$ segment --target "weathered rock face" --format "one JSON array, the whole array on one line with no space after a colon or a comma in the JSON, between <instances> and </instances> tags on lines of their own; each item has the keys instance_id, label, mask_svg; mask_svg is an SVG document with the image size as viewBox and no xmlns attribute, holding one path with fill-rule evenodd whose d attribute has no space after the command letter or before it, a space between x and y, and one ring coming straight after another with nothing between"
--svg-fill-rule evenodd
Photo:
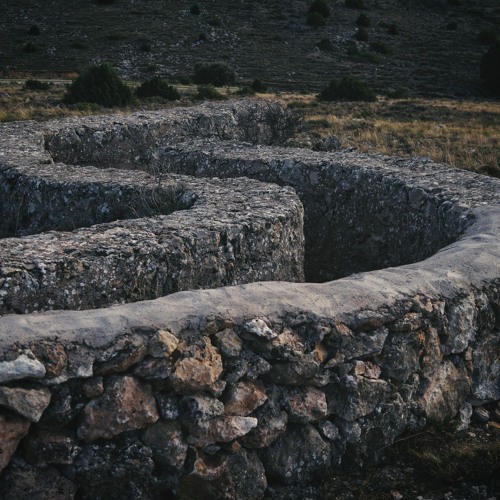
<instances>
[{"instance_id":1,"label":"weathered rock face","mask_svg":"<svg viewBox=\"0 0 500 500\"><path fill-rule=\"evenodd\" d=\"M262 498L268 484L311 481L347 460L359 464L379 459L390 444L405 431L419 429L428 423L457 417L463 426L471 419L495 419L481 405L499 400L500 262L500 182L425 162L398 162L386 158L280 149L274 158L270 149L241 146L236 152L235 165L249 164L253 154L263 173L303 184L301 197L313 185L317 199L329 200L334 177L340 199L379 197L370 212L362 203L351 235L370 233L370 238L351 242L354 249L380 256L384 243L369 246L383 225L390 245L401 239L392 255L426 257L422 262L360 274L323 284L266 282L173 294L151 301L126 304L106 309L1 316L0 321L0 470L0 490L6 499L37 495L42 498ZM107 137L85 128L75 150L93 160L99 157L99 149L90 147L92 137L99 137L114 150L122 149L120 161L130 156L122 123ZM63 237L58 233L46 233L40 240L8 238L8 245L17 245L33 262L45 239ZM269 198L261 220L264 236L276 214ZM208 146L208 166L219 163L219 148ZM180 165L179 148L157 146ZM249 206L241 193L242 228L253 222L245 216ZM142 219L144 234L166 221ZM408 240L420 231L423 248L414 251ZM196 267L205 272L214 249L208 246L207 261L198 260ZM102 251L113 246L112 232L102 239ZM186 158L203 160L194 149L185 149ZM4 280L18 272L1 264ZM77 231L66 241L83 245ZM455 242L431 255L440 245L457 236ZM205 233L189 229L193 241ZM58 140L61 146L71 132L65 131ZM3 301L9 300L9 287L3 289ZM332 225L318 219L318 228ZM144 155L152 143L144 141ZM283 239L292 238L282 227ZM250 259L247 272L257 265Z\"/></svg>"}]
</instances>

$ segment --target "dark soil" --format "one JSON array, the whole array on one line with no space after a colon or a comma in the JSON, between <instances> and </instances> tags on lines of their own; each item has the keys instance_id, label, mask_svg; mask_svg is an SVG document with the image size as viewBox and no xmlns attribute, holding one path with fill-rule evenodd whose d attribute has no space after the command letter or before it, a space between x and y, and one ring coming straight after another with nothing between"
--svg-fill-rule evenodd
<instances>
[{"instance_id":1,"label":"dark soil","mask_svg":"<svg viewBox=\"0 0 500 500\"><path fill-rule=\"evenodd\" d=\"M346 8L343 0L333 0L330 5L331 13L324 26L312 27L306 23L309 2L305 0L208 0L196 2L181 0L118 0L104 4L88 0L1 0L0 5L0 72L5 76L13 76L20 72L67 73L99 61L110 61L125 78L143 79L155 73L175 78L191 74L195 63L202 61L225 61L235 68L239 82L250 82L256 77L278 89L319 91L333 78L351 73L366 78L379 94L404 85L417 95L467 96L480 94L479 61L488 48L477 39L482 28L494 27L500 34L500 5L498 0L462 0L458 2L443 0L364 0L367 8L363 10ZM355 41L356 21L362 11L370 20L367 42ZM323 39L331 40L331 50L319 50L317 44ZM200 15L190 13L193 3L199 4ZM381 53L372 48L384 45L389 53ZM395 24L397 34L389 33L391 24Z\"/></svg>"}]
</instances>

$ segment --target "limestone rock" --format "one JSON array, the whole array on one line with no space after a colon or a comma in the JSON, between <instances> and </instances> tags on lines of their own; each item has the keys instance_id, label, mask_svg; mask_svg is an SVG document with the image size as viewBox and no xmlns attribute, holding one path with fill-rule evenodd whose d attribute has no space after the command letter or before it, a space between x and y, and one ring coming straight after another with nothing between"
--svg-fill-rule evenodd
<instances>
[{"instance_id":1,"label":"limestone rock","mask_svg":"<svg viewBox=\"0 0 500 500\"><path fill-rule=\"evenodd\" d=\"M256 453L242 448L231 454L222 452L214 457L199 453L195 462L193 471L181 479L177 492L177 497L181 500L217 500L221 499L234 500L256 500L262 498L267 487L267 482L264 468Z\"/></svg>"},{"instance_id":2,"label":"limestone rock","mask_svg":"<svg viewBox=\"0 0 500 500\"><path fill-rule=\"evenodd\" d=\"M38 422L49 403L51 398L51 394L50 390L44 387L37 389L27 389L19 387L12 387L0 386L0 406L11 410L32 422Z\"/></svg>"},{"instance_id":3,"label":"limestone rock","mask_svg":"<svg viewBox=\"0 0 500 500\"><path fill-rule=\"evenodd\" d=\"M46 370L43 364L35 358L30 357L25 354L19 355L19 357L12 361L6 361L0 362L0 383L4 383L28 378L42 378L46 375Z\"/></svg>"},{"instance_id":4,"label":"limestone rock","mask_svg":"<svg viewBox=\"0 0 500 500\"><path fill-rule=\"evenodd\" d=\"M94 368L95 375L102 375L110 373L120 373L125 371L135 364L142 360L147 353L147 347L143 339L139 335L134 335L129 337L125 337L120 340L117 345L110 347L103 355L101 360L97 362Z\"/></svg>"},{"instance_id":5,"label":"limestone rock","mask_svg":"<svg viewBox=\"0 0 500 500\"><path fill-rule=\"evenodd\" d=\"M342 146L338 138L334 135L330 135L319 140L315 142L312 148L315 151L324 151L322 152L336 151L340 150Z\"/></svg>"},{"instance_id":6,"label":"limestone rock","mask_svg":"<svg viewBox=\"0 0 500 500\"><path fill-rule=\"evenodd\" d=\"M59 377L68 364L68 358L63 346L59 344L53 344L46 342L40 342L30 346L37 359L42 361L46 369L46 375L49 377Z\"/></svg>"},{"instance_id":7,"label":"limestone rock","mask_svg":"<svg viewBox=\"0 0 500 500\"><path fill-rule=\"evenodd\" d=\"M475 337L477 332L477 328L475 318L476 312L475 299L473 293L462 299L446 305L446 312L448 319L448 326L445 341L442 346L443 352L445 355L453 353L458 353L464 351Z\"/></svg>"},{"instance_id":8,"label":"limestone rock","mask_svg":"<svg viewBox=\"0 0 500 500\"><path fill-rule=\"evenodd\" d=\"M462 405L470 389L470 380L465 369L459 369L450 360L444 360L435 372L430 376L422 379L416 401L420 410L426 417L429 420L441 422L448 417L456 414Z\"/></svg>"},{"instance_id":9,"label":"limestone rock","mask_svg":"<svg viewBox=\"0 0 500 500\"><path fill-rule=\"evenodd\" d=\"M224 415L224 406L222 402L215 398L204 395L184 396L181 402L181 416L183 424L192 435L200 435L207 432L211 422L216 417Z\"/></svg>"},{"instance_id":10,"label":"limestone rock","mask_svg":"<svg viewBox=\"0 0 500 500\"><path fill-rule=\"evenodd\" d=\"M82 387L85 394L88 398L91 398L99 396L103 394L104 390L103 377L94 377L83 382Z\"/></svg>"},{"instance_id":11,"label":"limestone rock","mask_svg":"<svg viewBox=\"0 0 500 500\"><path fill-rule=\"evenodd\" d=\"M382 350L385 341L389 332L387 328L383 327L367 332L355 333L343 323L337 323L330 336L326 337L325 341L329 346L334 348L339 355L343 355L345 360L349 360L355 358L362 358L379 354Z\"/></svg>"},{"instance_id":12,"label":"limestone rock","mask_svg":"<svg viewBox=\"0 0 500 500\"><path fill-rule=\"evenodd\" d=\"M148 345L148 355L155 357L169 357L176 349L180 341L170 331L166 330L159 330L151 339Z\"/></svg>"},{"instance_id":13,"label":"limestone rock","mask_svg":"<svg viewBox=\"0 0 500 500\"><path fill-rule=\"evenodd\" d=\"M339 438L339 430L337 426L332 422L328 420L325 420L318 423L317 426L322 436L327 439L333 441Z\"/></svg>"},{"instance_id":14,"label":"limestone rock","mask_svg":"<svg viewBox=\"0 0 500 500\"><path fill-rule=\"evenodd\" d=\"M170 378L172 374L174 366L174 362L171 358L161 357L157 358L147 357L137 364L134 369L134 375L145 380L165 380Z\"/></svg>"},{"instance_id":15,"label":"limestone rock","mask_svg":"<svg viewBox=\"0 0 500 500\"><path fill-rule=\"evenodd\" d=\"M0 473L8 464L12 456L16 450L21 439L27 434L30 427L30 422L22 418L11 415L7 415L0 414Z\"/></svg>"},{"instance_id":16,"label":"limestone rock","mask_svg":"<svg viewBox=\"0 0 500 500\"><path fill-rule=\"evenodd\" d=\"M273 364L271 369L266 376L266 379L274 383L286 385L303 385L317 374L320 366L313 355L309 354L298 359L294 359L287 362Z\"/></svg>"},{"instance_id":17,"label":"limestone rock","mask_svg":"<svg viewBox=\"0 0 500 500\"><path fill-rule=\"evenodd\" d=\"M155 460L165 467L182 468L186 458L188 446L183 436L180 423L176 421L164 422L159 421L145 430L142 434L142 441L151 448Z\"/></svg>"},{"instance_id":18,"label":"limestone rock","mask_svg":"<svg viewBox=\"0 0 500 500\"><path fill-rule=\"evenodd\" d=\"M274 332L267 324L264 320L260 319L253 319L247 322L243 325L245 337L251 340L256 339L271 340L277 337L277 333Z\"/></svg>"},{"instance_id":19,"label":"limestone rock","mask_svg":"<svg viewBox=\"0 0 500 500\"><path fill-rule=\"evenodd\" d=\"M367 378L377 379L380 378L381 373L381 369L379 365L376 365L368 361L365 362L361 361L354 361L354 367L353 371L354 375L361 375Z\"/></svg>"},{"instance_id":20,"label":"limestone rock","mask_svg":"<svg viewBox=\"0 0 500 500\"><path fill-rule=\"evenodd\" d=\"M225 405L225 413L228 415L247 416L260 406L268 399L264 388L262 384L257 382L250 381L248 382L240 382L231 387Z\"/></svg>"},{"instance_id":21,"label":"limestone rock","mask_svg":"<svg viewBox=\"0 0 500 500\"><path fill-rule=\"evenodd\" d=\"M484 338L482 342L475 350L473 354L472 391L473 397L480 401L496 401L500 400L500 332L494 331Z\"/></svg>"},{"instance_id":22,"label":"limestone rock","mask_svg":"<svg viewBox=\"0 0 500 500\"><path fill-rule=\"evenodd\" d=\"M111 378L103 395L89 402L85 408L82 423L78 429L78 437L89 442L101 438L109 438L126 431L142 428L157 421L159 417L154 396L149 386L129 376Z\"/></svg>"},{"instance_id":23,"label":"limestone rock","mask_svg":"<svg viewBox=\"0 0 500 500\"><path fill-rule=\"evenodd\" d=\"M175 420L179 417L180 413L180 404L178 399L176 395L168 393L158 392L160 393L156 393L156 399L158 407L159 412L162 419L167 420Z\"/></svg>"},{"instance_id":24,"label":"limestone rock","mask_svg":"<svg viewBox=\"0 0 500 500\"><path fill-rule=\"evenodd\" d=\"M245 435L257 426L258 422L257 418L251 417L229 416L220 416L209 421L208 426L205 432L199 432L197 436L191 435L188 438L188 443L200 447L204 447L216 443L226 443L232 441Z\"/></svg>"},{"instance_id":25,"label":"limestone rock","mask_svg":"<svg viewBox=\"0 0 500 500\"><path fill-rule=\"evenodd\" d=\"M47 430L38 430L23 441L24 455L27 461L33 465L44 467L51 464L72 464L76 456L80 450L75 438L71 433L63 431Z\"/></svg>"},{"instance_id":26,"label":"limestone rock","mask_svg":"<svg viewBox=\"0 0 500 500\"><path fill-rule=\"evenodd\" d=\"M420 367L420 357L424 348L424 342L425 332L414 331L413 332L393 333L387 337L381 356L383 363L384 369L389 377L400 382L404 382L409 378L411 374L417 372Z\"/></svg>"},{"instance_id":27,"label":"limestone rock","mask_svg":"<svg viewBox=\"0 0 500 500\"><path fill-rule=\"evenodd\" d=\"M221 353L224 357L233 358L237 357L240 355L242 347L242 341L236 333L231 329L226 329L222 331L215 334L215 342Z\"/></svg>"},{"instance_id":28,"label":"limestone rock","mask_svg":"<svg viewBox=\"0 0 500 500\"><path fill-rule=\"evenodd\" d=\"M192 344L188 347L186 343L182 342L178 348L183 357L178 360L174 366L174 371L172 375L172 381L176 390L180 392L196 392L207 389L217 381L223 370L222 359L217 349L211 345L210 339L203 337L196 344Z\"/></svg>"},{"instance_id":29,"label":"limestone rock","mask_svg":"<svg viewBox=\"0 0 500 500\"><path fill-rule=\"evenodd\" d=\"M286 484L308 482L317 474L327 470L332 460L330 446L311 424L293 427L282 435L263 452L265 469L268 475Z\"/></svg>"},{"instance_id":30,"label":"limestone rock","mask_svg":"<svg viewBox=\"0 0 500 500\"><path fill-rule=\"evenodd\" d=\"M388 383L382 380L372 379L357 376L347 375L340 379L339 383L327 385L327 391L328 409L329 413L338 415L344 419L350 421L355 420L372 412L380 402L384 400L390 393L390 387Z\"/></svg>"},{"instance_id":31,"label":"limestone rock","mask_svg":"<svg viewBox=\"0 0 500 500\"><path fill-rule=\"evenodd\" d=\"M324 419L328 414L328 409L326 397L324 392L314 387L306 387L302 388L283 388L283 398L285 403L285 407L288 413L290 422L306 423Z\"/></svg>"}]
</instances>

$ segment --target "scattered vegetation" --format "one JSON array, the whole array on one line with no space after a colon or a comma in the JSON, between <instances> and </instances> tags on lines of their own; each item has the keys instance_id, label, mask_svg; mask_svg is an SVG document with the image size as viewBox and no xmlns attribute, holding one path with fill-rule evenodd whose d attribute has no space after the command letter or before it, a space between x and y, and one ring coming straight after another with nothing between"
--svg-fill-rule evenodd
<instances>
[{"instance_id":1,"label":"scattered vegetation","mask_svg":"<svg viewBox=\"0 0 500 500\"><path fill-rule=\"evenodd\" d=\"M483 56L480 65L480 76L486 88L495 95L500 96L500 41L490 47L487 52Z\"/></svg>"},{"instance_id":2,"label":"scattered vegetation","mask_svg":"<svg viewBox=\"0 0 500 500\"><path fill-rule=\"evenodd\" d=\"M330 9L328 3L324 0L314 0L309 9L309 14L315 13L315 12L320 14L321 16L325 18L329 17L330 13Z\"/></svg>"},{"instance_id":3,"label":"scattered vegetation","mask_svg":"<svg viewBox=\"0 0 500 500\"><path fill-rule=\"evenodd\" d=\"M324 26L326 23L326 18L319 13L317 12L310 12L307 17L307 24L311 26L316 27Z\"/></svg>"},{"instance_id":4,"label":"scattered vegetation","mask_svg":"<svg viewBox=\"0 0 500 500\"><path fill-rule=\"evenodd\" d=\"M23 51L27 53L33 53L37 51L37 49L35 45L31 42L27 42L23 47Z\"/></svg>"},{"instance_id":5,"label":"scattered vegetation","mask_svg":"<svg viewBox=\"0 0 500 500\"><path fill-rule=\"evenodd\" d=\"M233 85L235 82L235 72L226 62L214 62L212 63L199 63L195 65L193 81L197 84L204 85L210 84L217 87L229 85Z\"/></svg>"},{"instance_id":6,"label":"scattered vegetation","mask_svg":"<svg viewBox=\"0 0 500 500\"><path fill-rule=\"evenodd\" d=\"M389 35L395 36L399 34L399 29L395 22L392 23L391 22L387 28L387 31Z\"/></svg>"},{"instance_id":7,"label":"scattered vegetation","mask_svg":"<svg viewBox=\"0 0 500 500\"><path fill-rule=\"evenodd\" d=\"M361 13L356 20L356 25L360 27L364 27L367 28L369 27L371 23L370 20L366 14L362 13Z\"/></svg>"},{"instance_id":8,"label":"scattered vegetation","mask_svg":"<svg viewBox=\"0 0 500 500\"><path fill-rule=\"evenodd\" d=\"M318 96L320 100L327 101L343 100L356 101L376 101L376 95L369 85L358 77L354 76L344 76L341 80L333 79L325 89Z\"/></svg>"},{"instance_id":9,"label":"scattered vegetation","mask_svg":"<svg viewBox=\"0 0 500 500\"><path fill-rule=\"evenodd\" d=\"M47 82L43 82L39 80L35 79L27 79L23 87L24 90L41 91L45 91L50 89L50 84Z\"/></svg>"},{"instance_id":10,"label":"scattered vegetation","mask_svg":"<svg viewBox=\"0 0 500 500\"><path fill-rule=\"evenodd\" d=\"M322 38L316 45L321 51L325 51L330 52L334 51L334 47L331 41L327 38Z\"/></svg>"},{"instance_id":11,"label":"scattered vegetation","mask_svg":"<svg viewBox=\"0 0 500 500\"><path fill-rule=\"evenodd\" d=\"M349 8L358 9L364 9L365 7L364 1L362 0L345 0L345 6Z\"/></svg>"},{"instance_id":12,"label":"scattered vegetation","mask_svg":"<svg viewBox=\"0 0 500 500\"><path fill-rule=\"evenodd\" d=\"M251 85L251 87L255 92L262 93L266 91L267 89L267 85L263 83L260 79L256 78L257 79L254 79Z\"/></svg>"},{"instance_id":13,"label":"scattered vegetation","mask_svg":"<svg viewBox=\"0 0 500 500\"><path fill-rule=\"evenodd\" d=\"M255 95L256 91L250 86L248 85L246 85L238 89L234 92L234 95L239 96L248 96Z\"/></svg>"},{"instance_id":14,"label":"scattered vegetation","mask_svg":"<svg viewBox=\"0 0 500 500\"><path fill-rule=\"evenodd\" d=\"M190 9L190 13L193 15L199 15L200 13L200 9L198 5L199 4L193 4Z\"/></svg>"},{"instance_id":15,"label":"scattered vegetation","mask_svg":"<svg viewBox=\"0 0 500 500\"><path fill-rule=\"evenodd\" d=\"M168 81L159 76L155 76L143 82L135 91L136 96L143 98L152 97L161 97L167 100L175 101L180 99L180 95L176 88L168 83Z\"/></svg>"},{"instance_id":16,"label":"scattered vegetation","mask_svg":"<svg viewBox=\"0 0 500 500\"><path fill-rule=\"evenodd\" d=\"M152 48L152 45L150 41L148 40L143 40L140 42L139 49L140 51L145 52L151 52Z\"/></svg>"},{"instance_id":17,"label":"scattered vegetation","mask_svg":"<svg viewBox=\"0 0 500 500\"><path fill-rule=\"evenodd\" d=\"M355 38L360 41L368 41L369 35L369 34L367 29L363 27L359 27L356 33L355 34Z\"/></svg>"},{"instance_id":18,"label":"scattered vegetation","mask_svg":"<svg viewBox=\"0 0 500 500\"><path fill-rule=\"evenodd\" d=\"M203 100L207 99L210 100L223 99L226 97L218 91L212 84L208 84L204 85L198 85L197 89L197 93L194 98L198 100Z\"/></svg>"},{"instance_id":19,"label":"scattered vegetation","mask_svg":"<svg viewBox=\"0 0 500 500\"><path fill-rule=\"evenodd\" d=\"M41 32L40 28L36 25L32 25L29 30L28 33L28 35L33 36L37 36L41 34Z\"/></svg>"},{"instance_id":20,"label":"scattered vegetation","mask_svg":"<svg viewBox=\"0 0 500 500\"><path fill-rule=\"evenodd\" d=\"M86 49L87 47L86 43L81 41L74 41L70 43L70 47L75 49L82 50Z\"/></svg>"},{"instance_id":21,"label":"scattered vegetation","mask_svg":"<svg viewBox=\"0 0 500 500\"><path fill-rule=\"evenodd\" d=\"M66 103L70 104L82 102L95 103L107 107L123 107L134 103L135 99L130 89L120 78L112 66L107 63L91 66L83 71L81 75L75 79L69 87L64 99Z\"/></svg>"},{"instance_id":22,"label":"scattered vegetation","mask_svg":"<svg viewBox=\"0 0 500 500\"><path fill-rule=\"evenodd\" d=\"M392 99L406 99L410 97L410 91L407 87L401 86L397 88L388 92L387 96Z\"/></svg>"},{"instance_id":23,"label":"scattered vegetation","mask_svg":"<svg viewBox=\"0 0 500 500\"><path fill-rule=\"evenodd\" d=\"M382 41L375 41L370 43L370 49L381 54L391 54L393 51L391 47L386 43Z\"/></svg>"}]
</instances>

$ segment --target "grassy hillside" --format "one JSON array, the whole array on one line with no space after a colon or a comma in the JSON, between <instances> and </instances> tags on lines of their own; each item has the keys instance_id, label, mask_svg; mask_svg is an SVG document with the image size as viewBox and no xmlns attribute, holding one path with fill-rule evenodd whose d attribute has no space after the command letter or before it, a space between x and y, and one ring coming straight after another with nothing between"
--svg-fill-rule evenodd
<instances>
[{"instance_id":1,"label":"grassy hillside","mask_svg":"<svg viewBox=\"0 0 500 500\"><path fill-rule=\"evenodd\" d=\"M500 5L497 0L364 0L365 9L346 8L344 0L331 0L330 13L324 26L312 27L306 21L310 2L305 0L204 0L115 0L111 3L98 3L94 0L3 0L0 4L0 72L5 76L17 75L21 72L73 72L91 63L108 60L127 78L140 79L154 72L177 79L190 74L195 62L224 60L233 66L240 82L259 78L276 88L303 91L319 91L333 77L349 74L363 76L380 94L403 85L418 95L467 96L480 94L479 61L488 46L478 40L482 29L495 29L500 34ZM368 41L358 41L356 21L362 12L369 18ZM321 50L316 46L322 39L330 42L329 50ZM195 3L199 8L199 14L190 13Z\"/></svg>"}]
</instances>

